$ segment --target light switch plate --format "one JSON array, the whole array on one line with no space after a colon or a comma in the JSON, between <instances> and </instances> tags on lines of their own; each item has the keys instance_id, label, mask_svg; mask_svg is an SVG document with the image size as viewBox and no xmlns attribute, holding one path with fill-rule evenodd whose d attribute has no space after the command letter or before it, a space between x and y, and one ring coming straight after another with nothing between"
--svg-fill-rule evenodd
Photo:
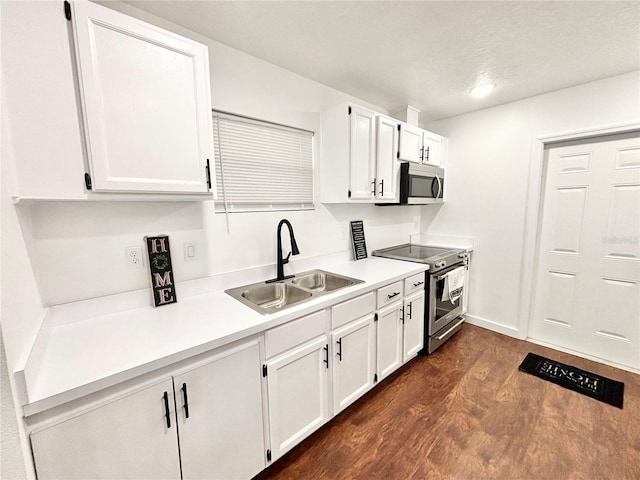
<instances>
[{"instance_id":1,"label":"light switch plate","mask_svg":"<svg viewBox=\"0 0 640 480\"><path fill-rule=\"evenodd\" d=\"M185 262L196 261L197 259L197 244L195 243L184 243L184 260Z\"/></svg>"}]
</instances>

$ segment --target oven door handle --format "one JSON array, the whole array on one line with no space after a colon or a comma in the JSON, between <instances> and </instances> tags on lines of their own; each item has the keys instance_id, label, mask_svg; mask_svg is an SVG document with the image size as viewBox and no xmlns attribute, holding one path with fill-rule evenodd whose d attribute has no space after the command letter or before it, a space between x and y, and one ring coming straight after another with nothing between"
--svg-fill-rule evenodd
<instances>
[{"instance_id":1,"label":"oven door handle","mask_svg":"<svg viewBox=\"0 0 640 480\"><path fill-rule=\"evenodd\" d=\"M461 318L459 322L456 323L450 328L445 332L437 337L436 338L437 341L439 341L443 339L444 338L456 328L464 322L464 318Z\"/></svg>"}]
</instances>

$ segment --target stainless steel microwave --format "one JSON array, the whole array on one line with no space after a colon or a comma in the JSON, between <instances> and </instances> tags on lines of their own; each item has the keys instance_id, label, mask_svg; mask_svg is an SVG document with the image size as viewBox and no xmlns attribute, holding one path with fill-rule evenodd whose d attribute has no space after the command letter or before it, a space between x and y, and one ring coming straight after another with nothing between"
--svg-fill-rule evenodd
<instances>
[{"instance_id":1,"label":"stainless steel microwave","mask_svg":"<svg viewBox=\"0 0 640 480\"><path fill-rule=\"evenodd\" d=\"M399 189L399 199L397 203L392 203L391 205L422 205L443 203L444 191L444 178L445 172L443 168L427 165L406 162L401 164L400 168ZM388 205L390 204L377 204L380 205Z\"/></svg>"}]
</instances>

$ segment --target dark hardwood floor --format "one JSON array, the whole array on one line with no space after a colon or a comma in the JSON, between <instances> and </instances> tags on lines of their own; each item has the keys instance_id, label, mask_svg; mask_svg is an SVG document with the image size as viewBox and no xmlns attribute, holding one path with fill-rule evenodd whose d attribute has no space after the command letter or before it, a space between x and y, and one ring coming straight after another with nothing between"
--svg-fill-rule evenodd
<instances>
[{"instance_id":1,"label":"dark hardwood floor","mask_svg":"<svg viewBox=\"0 0 640 480\"><path fill-rule=\"evenodd\" d=\"M466 323L463 330L431 356L420 356L397 372L262 473L255 479L433 479L444 478L467 479L493 478L500 479L640 479L640 376L635 374L498 334ZM522 372L517 369L528 351L625 383L624 408L619 409Z\"/></svg>"}]
</instances>

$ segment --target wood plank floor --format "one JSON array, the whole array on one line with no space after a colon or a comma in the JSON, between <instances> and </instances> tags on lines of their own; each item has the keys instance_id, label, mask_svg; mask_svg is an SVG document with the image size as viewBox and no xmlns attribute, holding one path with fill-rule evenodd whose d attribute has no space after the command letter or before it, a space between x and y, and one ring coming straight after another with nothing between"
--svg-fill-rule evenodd
<instances>
[{"instance_id":1,"label":"wood plank floor","mask_svg":"<svg viewBox=\"0 0 640 480\"><path fill-rule=\"evenodd\" d=\"M466 323L463 330L431 356L419 356L259 475L256 479L433 479L444 478L467 479L640 479L640 376L635 374L498 334ZM528 351L625 383L624 409L619 409L522 372L517 369Z\"/></svg>"}]
</instances>

